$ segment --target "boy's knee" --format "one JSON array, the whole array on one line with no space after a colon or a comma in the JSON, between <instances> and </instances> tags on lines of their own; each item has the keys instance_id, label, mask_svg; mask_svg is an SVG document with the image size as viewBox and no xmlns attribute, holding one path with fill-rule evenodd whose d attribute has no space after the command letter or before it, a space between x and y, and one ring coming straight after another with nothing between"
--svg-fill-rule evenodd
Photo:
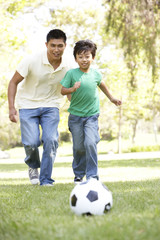
<instances>
[{"instance_id":1,"label":"boy's knee","mask_svg":"<svg viewBox=\"0 0 160 240\"><path fill-rule=\"evenodd\" d=\"M76 153L80 155L84 154L85 150L84 147L79 146L81 145L75 145L74 148L73 148Z\"/></svg>"},{"instance_id":2,"label":"boy's knee","mask_svg":"<svg viewBox=\"0 0 160 240\"><path fill-rule=\"evenodd\" d=\"M85 149L94 149L97 144L95 140L94 142L94 139L90 139L84 142Z\"/></svg>"}]
</instances>

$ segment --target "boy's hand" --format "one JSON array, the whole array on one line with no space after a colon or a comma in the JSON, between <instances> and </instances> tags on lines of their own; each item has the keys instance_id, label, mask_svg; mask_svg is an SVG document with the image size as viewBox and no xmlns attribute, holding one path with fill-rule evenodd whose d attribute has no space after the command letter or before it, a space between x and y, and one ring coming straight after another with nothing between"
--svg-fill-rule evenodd
<instances>
[{"instance_id":1,"label":"boy's hand","mask_svg":"<svg viewBox=\"0 0 160 240\"><path fill-rule=\"evenodd\" d=\"M77 89L80 88L81 82L76 82L73 87L70 88L66 88L62 86L61 90L61 94L64 95L68 95L68 99L70 100L71 98L70 93L71 95L74 91L75 93Z\"/></svg>"},{"instance_id":2,"label":"boy's hand","mask_svg":"<svg viewBox=\"0 0 160 240\"><path fill-rule=\"evenodd\" d=\"M75 92L79 87L80 89L81 82L76 82L73 87L74 89Z\"/></svg>"},{"instance_id":3,"label":"boy's hand","mask_svg":"<svg viewBox=\"0 0 160 240\"><path fill-rule=\"evenodd\" d=\"M122 103L122 101L114 98L112 98L111 101L113 103L117 106L121 105Z\"/></svg>"}]
</instances>

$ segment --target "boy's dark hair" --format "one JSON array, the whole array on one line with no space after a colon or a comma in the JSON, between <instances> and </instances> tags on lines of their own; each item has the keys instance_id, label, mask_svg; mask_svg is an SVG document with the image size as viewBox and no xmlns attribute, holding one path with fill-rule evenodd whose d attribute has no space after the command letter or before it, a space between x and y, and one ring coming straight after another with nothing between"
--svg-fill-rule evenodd
<instances>
[{"instance_id":1,"label":"boy's dark hair","mask_svg":"<svg viewBox=\"0 0 160 240\"><path fill-rule=\"evenodd\" d=\"M76 60L76 54L81 54L79 53L90 51L92 55L93 59L95 57L97 48L96 44L92 42L93 41L86 39L88 40L81 40L75 43L73 54Z\"/></svg>"},{"instance_id":2,"label":"boy's dark hair","mask_svg":"<svg viewBox=\"0 0 160 240\"><path fill-rule=\"evenodd\" d=\"M52 30L48 33L46 39L48 43L51 39L63 39L63 40L65 44L67 39L66 35L62 30L58 29L54 29Z\"/></svg>"}]
</instances>

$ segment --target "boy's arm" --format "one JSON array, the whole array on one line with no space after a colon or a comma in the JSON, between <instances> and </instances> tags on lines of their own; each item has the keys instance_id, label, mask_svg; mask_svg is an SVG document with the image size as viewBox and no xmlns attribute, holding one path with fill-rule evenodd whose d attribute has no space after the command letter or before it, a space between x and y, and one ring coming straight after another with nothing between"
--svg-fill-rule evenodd
<instances>
[{"instance_id":1,"label":"boy's arm","mask_svg":"<svg viewBox=\"0 0 160 240\"><path fill-rule=\"evenodd\" d=\"M109 100L117 106L122 104L121 100L115 99L110 93L107 87L103 81L102 81L99 86L99 87L103 92L109 99Z\"/></svg>"},{"instance_id":2,"label":"boy's arm","mask_svg":"<svg viewBox=\"0 0 160 240\"><path fill-rule=\"evenodd\" d=\"M61 94L63 95L67 95L73 93L74 92L79 88L81 83L80 82L76 82L73 87L69 88L66 88L62 86L61 90Z\"/></svg>"}]
</instances>

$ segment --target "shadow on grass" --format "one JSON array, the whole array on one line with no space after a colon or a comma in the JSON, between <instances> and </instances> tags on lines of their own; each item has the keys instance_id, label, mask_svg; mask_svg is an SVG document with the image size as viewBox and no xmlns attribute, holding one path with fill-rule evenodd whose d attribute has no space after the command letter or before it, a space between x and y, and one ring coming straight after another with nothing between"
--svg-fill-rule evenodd
<instances>
[{"instance_id":1,"label":"shadow on grass","mask_svg":"<svg viewBox=\"0 0 160 240\"><path fill-rule=\"evenodd\" d=\"M139 192L143 191L150 192L151 194L158 189L157 195L160 195L158 192L160 192L160 187L159 189L160 183L160 178L156 178L158 179L147 180L135 181L137 180L131 181L108 182L104 181L103 184L105 184L109 189L109 190L115 193L124 193L122 194L129 192ZM51 189L55 190L58 189L74 188L76 184L72 183L56 183L53 188L51 187L43 187L38 185L34 185L30 184L28 179L24 178L18 179L11 178L9 179L0 179L0 183L1 187L9 188L11 187L12 189L14 184L18 188L24 188L37 189L47 189L51 190ZM3 184L4 181L4 186Z\"/></svg>"},{"instance_id":2,"label":"shadow on grass","mask_svg":"<svg viewBox=\"0 0 160 240\"><path fill-rule=\"evenodd\" d=\"M99 161L99 167L103 168L108 167L148 167L152 168L151 167L155 168L160 167L160 159L132 159L128 160L115 160Z\"/></svg>"},{"instance_id":3,"label":"shadow on grass","mask_svg":"<svg viewBox=\"0 0 160 240\"><path fill-rule=\"evenodd\" d=\"M0 164L0 172L4 172L17 171L15 170L19 171L23 171L28 170L28 166L24 163L20 164Z\"/></svg>"},{"instance_id":4,"label":"shadow on grass","mask_svg":"<svg viewBox=\"0 0 160 240\"><path fill-rule=\"evenodd\" d=\"M98 166L99 168L116 167L141 167L160 168L160 159L131 159L129 160L110 160L98 161ZM56 163L55 162L54 167L72 167L72 163L64 162L62 163Z\"/></svg>"}]
</instances>

